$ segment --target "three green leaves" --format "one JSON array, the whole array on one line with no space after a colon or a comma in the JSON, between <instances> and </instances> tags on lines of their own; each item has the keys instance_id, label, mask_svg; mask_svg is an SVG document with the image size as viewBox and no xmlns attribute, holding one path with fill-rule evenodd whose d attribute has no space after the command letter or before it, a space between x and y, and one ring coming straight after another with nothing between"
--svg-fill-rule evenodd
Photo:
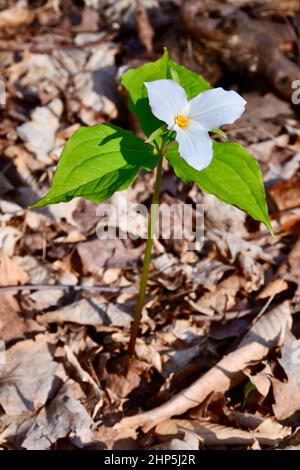
<instances>
[{"instance_id":1,"label":"three green leaves","mask_svg":"<svg viewBox=\"0 0 300 470\"><path fill-rule=\"evenodd\" d=\"M68 201L77 196L100 202L110 197L114 192L128 188L142 169L151 170L156 167L159 158L154 148L132 133L110 124L99 124L91 127L83 127L74 133L63 149L50 190L46 196L36 203L34 207ZM262 175L256 160L239 144L232 142L214 142L214 156L211 164L202 171L195 170L179 155L177 143L169 147L165 155L178 177L185 181L194 181L203 191L213 194L226 203L234 205L247 213L257 220L263 222L272 234L266 201ZM136 69L130 69L122 76L122 85L128 90L130 110L137 115L144 134L148 137L164 124L153 115L150 107L146 88L144 83L176 76L190 99L202 92L211 88L208 82L202 77L177 64L169 58L166 51L160 59L153 63L147 63Z\"/></svg>"}]
</instances>

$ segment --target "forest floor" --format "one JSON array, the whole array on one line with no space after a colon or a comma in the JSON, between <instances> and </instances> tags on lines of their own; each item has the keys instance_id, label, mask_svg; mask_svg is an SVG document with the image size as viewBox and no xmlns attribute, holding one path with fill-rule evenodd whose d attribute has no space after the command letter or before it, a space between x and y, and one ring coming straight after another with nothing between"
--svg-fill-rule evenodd
<instances>
[{"instance_id":1,"label":"forest floor","mask_svg":"<svg viewBox=\"0 0 300 470\"><path fill-rule=\"evenodd\" d=\"M300 176L300 139L299 106L292 103L292 81L300 78L299 58L300 1L256 1L104 0L76 0L20 1L0 0L0 75L6 86L6 101L0 110L0 449L225 449L296 448L300 446ZM63 144L79 126L109 121L141 134L135 119L128 111L126 94L120 85L120 77L125 68L159 58L165 46L174 60L205 77L212 85L237 90L248 102L246 111L236 124L223 128L229 137L242 143L257 158L264 175L274 235L272 239L264 226L192 185L180 182L169 168L164 168L161 201L170 204L205 204L205 243L201 250L188 250L188 240L155 240L146 301L136 353L129 366L126 355L145 241L132 237L107 241L96 238L97 204L79 199L37 210L27 207L48 191ZM125 207L126 201L150 205L154 174L142 172L131 189L115 194L109 202L116 208ZM194 401L188 397L192 386ZM140 225L147 222L141 215Z\"/></svg>"}]
</instances>

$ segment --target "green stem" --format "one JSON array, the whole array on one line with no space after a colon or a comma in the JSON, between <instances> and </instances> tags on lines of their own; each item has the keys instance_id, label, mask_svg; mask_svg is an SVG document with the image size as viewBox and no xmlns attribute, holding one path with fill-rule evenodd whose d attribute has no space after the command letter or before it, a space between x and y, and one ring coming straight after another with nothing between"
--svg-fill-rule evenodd
<instances>
[{"instance_id":1,"label":"green stem","mask_svg":"<svg viewBox=\"0 0 300 470\"><path fill-rule=\"evenodd\" d=\"M137 335L138 335L139 327L145 300L145 295L147 284L150 261L151 261L151 253L156 225L157 210L158 208L160 191L160 187L162 171L163 157L161 156L156 172L156 178L150 213L148 224L148 232L141 278L139 293L135 311L134 321L132 327L130 340L128 348L128 355L131 356L134 352Z\"/></svg>"}]
</instances>

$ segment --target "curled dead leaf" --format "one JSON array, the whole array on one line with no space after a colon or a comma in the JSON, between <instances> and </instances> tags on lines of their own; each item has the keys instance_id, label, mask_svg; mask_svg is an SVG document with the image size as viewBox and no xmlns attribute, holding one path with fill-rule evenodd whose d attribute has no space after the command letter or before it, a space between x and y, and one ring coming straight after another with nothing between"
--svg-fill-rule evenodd
<instances>
[{"instance_id":1,"label":"curled dead leaf","mask_svg":"<svg viewBox=\"0 0 300 470\"><path fill-rule=\"evenodd\" d=\"M287 435L287 433L283 436L283 432L274 433L271 435L262 429L249 431L221 425L206 421L200 421L172 419L162 422L155 428L155 432L160 435L164 435L168 434L175 435L179 432L185 432L189 431L195 433L205 446L236 445L247 445L252 444L257 440L261 445L268 446L273 446L281 439Z\"/></svg>"},{"instance_id":2,"label":"curled dead leaf","mask_svg":"<svg viewBox=\"0 0 300 470\"><path fill-rule=\"evenodd\" d=\"M250 330L239 344L236 350L230 353L223 358L211 369L198 379L190 386L176 395L169 401L154 409L144 413L123 419L120 424L130 426L137 427L142 426L143 430L147 431L162 421L174 415L179 415L200 404L213 392L218 391L224 393L232 387L242 381L244 376L242 371L250 365L265 358L273 348L283 343L286 332L291 326L291 317L289 305L285 303L272 310L259 320Z\"/></svg>"}]
</instances>

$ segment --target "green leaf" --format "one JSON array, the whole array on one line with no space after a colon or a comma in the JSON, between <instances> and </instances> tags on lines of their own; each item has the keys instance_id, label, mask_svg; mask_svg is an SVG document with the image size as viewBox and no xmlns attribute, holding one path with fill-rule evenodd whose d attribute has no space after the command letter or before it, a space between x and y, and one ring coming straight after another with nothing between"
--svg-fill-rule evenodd
<instances>
[{"instance_id":1,"label":"green leaf","mask_svg":"<svg viewBox=\"0 0 300 470\"><path fill-rule=\"evenodd\" d=\"M169 59L168 66L168 76L164 78L172 78L170 70L172 67L175 71L179 79L181 87L185 89L187 96L189 100L197 95L202 92L212 88L210 84L200 75L189 70L173 61L174 60Z\"/></svg>"},{"instance_id":2,"label":"green leaf","mask_svg":"<svg viewBox=\"0 0 300 470\"><path fill-rule=\"evenodd\" d=\"M228 139L228 138L225 132L220 129L214 129L210 131L211 133L219 135L224 138Z\"/></svg>"},{"instance_id":3,"label":"green leaf","mask_svg":"<svg viewBox=\"0 0 300 470\"><path fill-rule=\"evenodd\" d=\"M135 69L131 69L124 73L122 77L122 84L127 90L129 94L129 106L132 112L134 112L138 118L142 129L146 136L150 136L154 131L162 125L162 121L158 120L152 113L149 103L147 89L143 83L161 79L173 79L175 75L179 79L180 84L186 91L189 100L201 92L211 88L210 84L201 76L189 70L170 59L166 49L162 58L155 62L147 63Z\"/></svg>"},{"instance_id":4,"label":"green leaf","mask_svg":"<svg viewBox=\"0 0 300 470\"><path fill-rule=\"evenodd\" d=\"M75 197L81 196L94 201L103 201L112 195L115 191L124 189L130 185L142 168L153 169L157 164L158 158L153 148L145 143L130 132L109 124L98 124L91 127L81 127L70 139L66 144L61 155L51 188L47 195L37 202L33 207L37 207L49 204L68 201Z\"/></svg>"},{"instance_id":5,"label":"green leaf","mask_svg":"<svg viewBox=\"0 0 300 470\"><path fill-rule=\"evenodd\" d=\"M166 135L168 132L167 126L166 125L162 125L162 126L154 131L145 141L147 143L152 144L152 142L159 139L162 135Z\"/></svg>"},{"instance_id":6,"label":"green leaf","mask_svg":"<svg viewBox=\"0 0 300 470\"><path fill-rule=\"evenodd\" d=\"M162 125L162 122L154 116L149 105L147 89L144 84L147 81L152 81L167 78L169 56L166 50L161 59L155 62L149 62L135 69L131 69L125 72L122 77L122 84L127 90L129 94L129 108L135 113L139 120L142 129L146 136L149 136Z\"/></svg>"},{"instance_id":7,"label":"green leaf","mask_svg":"<svg viewBox=\"0 0 300 470\"><path fill-rule=\"evenodd\" d=\"M192 168L178 153L178 145L176 144L168 149L166 155L177 176L186 181L194 181L204 191L208 193L213 194L223 201L239 208L247 213L255 219L264 223L272 235L273 233L269 218L262 175L261 171L257 162L241 145L233 142L214 142L214 154L212 162L206 169L199 171Z\"/></svg>"},{"instance_id":8,"label":"green leaf","mask_svg":"<svg viewBox=\"0 0 300 470\"><path fill-rule=\"evenodd\" d=\"M177 72L173 66L170 67L170 72L172 80L176 82L181 86L180 80Z\"/></svg>"},{"instance_id":9,"label":"green leaf","mask_svg":"<svg viewBox=\"0 0 300 470\"><path fill-rule=\"evenodd\" d=\"M249 381L245 384L243 394L243 401L242 405L243 409L247 406L249 395L250 395L252 391L257 390L256 386L250 381Z\"/></svg>"}]
</instances>

